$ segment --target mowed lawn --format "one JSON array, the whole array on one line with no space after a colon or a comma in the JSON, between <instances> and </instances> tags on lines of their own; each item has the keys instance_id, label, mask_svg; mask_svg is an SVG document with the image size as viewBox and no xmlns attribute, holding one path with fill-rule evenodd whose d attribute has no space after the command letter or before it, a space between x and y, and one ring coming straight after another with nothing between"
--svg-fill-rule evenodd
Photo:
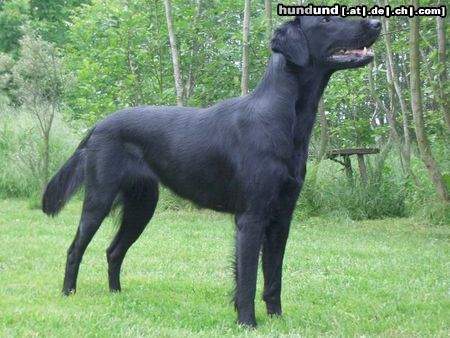
<instances>
[{"instance_id":1,"label":"mowed lawn","mask_svg":"<svg viewBox=\"0 0 450 338\"><path fill-rule=\"evenodd\" d=\"M244 335L249 336L383 336L400 337L423 336L448 336L450 332L450 227L419 224L411 219L393 219L357 222L319 218L293 222L286 254L282 297L284 312L283 318L268 318L261 297L261 274L258 279L258 293L256 303L258 330L246 330L237 326L230 296L233 278L231 263L234 236L233 217L206 211L159 211L137 243L131 248L123 266L121 294L109 294L107 287L107 271L105 251L116 230L109 219L99 231L86 252L80 270L77 295L63 298L61 291L66 251L75 234L81 202L71 202L58 218L48 218L38 210L30 210L25 201L5 200L0 203L0 336L82 337L86 336L173 337L198 336L213 337Z\"/></svg>"}]
</instances>

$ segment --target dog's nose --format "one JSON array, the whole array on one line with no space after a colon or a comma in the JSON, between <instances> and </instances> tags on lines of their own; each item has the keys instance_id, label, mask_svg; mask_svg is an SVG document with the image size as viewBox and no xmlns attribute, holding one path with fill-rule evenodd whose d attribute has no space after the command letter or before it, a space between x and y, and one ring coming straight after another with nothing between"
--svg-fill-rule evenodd
<instances>
[{"instance_id":1,"label":"dog's nose","mask_svg":"<svg viewBox=\"0 0 450 338\"><path fill-rule=\"evenodd\" d=\"M369 21L369 25L374 29L375 29L379 30L381 27L381 21L376 19L372 19L370 20Z\"/></svg>"}]
</instances>

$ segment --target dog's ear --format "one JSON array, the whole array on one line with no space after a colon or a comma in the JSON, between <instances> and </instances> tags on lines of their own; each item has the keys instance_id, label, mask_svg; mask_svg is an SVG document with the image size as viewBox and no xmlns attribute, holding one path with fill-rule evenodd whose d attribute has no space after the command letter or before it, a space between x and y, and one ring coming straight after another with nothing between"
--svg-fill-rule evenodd
<instances>
[{"instance_id":1,"label":"dog's ear","mask_svg":"<svg viewBox=\"0 0 450 338\"><path fill-rule=\"evenodd\" d=\"M305 35L301 28L300 17L296 17L296 19L286 23L276 30L270 42L270 46L273 52L280 53L284 55L286 59L295 64L302 67L308 65L309 61L309 51Z\"/></svg>"}]
</instances>

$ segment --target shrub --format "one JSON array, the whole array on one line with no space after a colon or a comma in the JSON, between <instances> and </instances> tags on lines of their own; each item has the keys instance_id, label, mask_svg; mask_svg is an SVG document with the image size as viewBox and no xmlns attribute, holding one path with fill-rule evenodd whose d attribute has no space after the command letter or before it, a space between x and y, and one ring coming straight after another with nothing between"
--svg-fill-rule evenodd
<instances>
[{"instance_id":1,"label":"shrub","mask_svg":"<svg viewBox=\"0 0 450 338\"><path fill-rule=\"evenodd\" d=\"M366 184L362 183L356 174L352 181L346 177L339 164L324 160L318 167L310 162L310 167L303 190L300 197L296 214L302 217L314 215L332 214L341 214L354 220L383 218L388 217L402 217L407 215L406 200L407 195L404 181L400 180L394 175L385 173L381 176L368 164L368 179Z\"/></svg>"},{"instance_id":2,"label":"shrub","mask_svg":"<svg viewBox=\"0 0 450 338\"><path fill-rule=\"evenodd\" d=\"M41 184L42 180L42 161L43 147L42 138L36 126L36 122L31 115L18 109L7 107L1 108L0 125L0 166L0 197L4 198L11 197L40 197L42 188ZM61 166L75 148L77 143L78 138L68 125L61 120L60 116L56 116L55 123L50 138L50 162L49 164L50 172L53 173Z\"/></svg>"}]
</instances>

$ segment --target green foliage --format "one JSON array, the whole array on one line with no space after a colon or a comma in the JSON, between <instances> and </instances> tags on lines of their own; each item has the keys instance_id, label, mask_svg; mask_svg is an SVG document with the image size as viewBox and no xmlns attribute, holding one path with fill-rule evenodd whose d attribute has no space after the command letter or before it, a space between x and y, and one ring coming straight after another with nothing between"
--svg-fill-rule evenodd
<instances>
[{"instance_id":1,"label":"green foliage","mask_svg":"<svg viewBox=\"0 0 450 338\"><path fill-rule=\"evenodd\" d=\"M160 2L137 1L125 4L119 0L106 2L98 2L80 7L72 18L72 22L69 33L69 43L66 47L67 54L66 67L75 74L77 82L68 94L67 101L75 117L92 123L107 114L127 106L142 104L159 105L175 104L175 96L171 57L169 51L169 44L163 6ZM242 34L240 23L242 19L242 4L230 0L226 1L201 2L201 16L194 25L195 7L191 2L173 2L173 10L179 53L181 58L183 81L188 88L190 78L194 80L193 93L187 99L188 105L201 106L208 106L220 100L239 95L241 47ZM251 43L251 64L250 85L254 87L262 75L268 56L267 41L262 7L254 3L252 9L253 13Z\"/></svg>"},{"instance_id":2,"label":"green foliage","mask_svg":"<svg viewBox=\"0 0 450 338\"><path fill-rule=\"evenodd\" d=\"M366 157L366 163L368 167L368 180L367 185L362 185L358 172L354 170L354 178L352 182L348 180L341 165L328 160L321 161L319 167L315 162L310 161L305 185L302 191L296 211L297 216L303 218L314 216L334 215L355 220L384 218L389 217L401 217L412 215L428 224L450 225L450 205L436 198L435 192L424 165L418 156L418 150L413 148L411 167L411 174L406 177L398 161L397 154L391 152L380 170L375 164L376 157L370 158ZM434 145L434 154L438 162L442 163L444 177L448 182L450 163L449 149L447 145L437 142ZM353 163L353 169L358 168L357 163Z\"/></svg>"},{"instance_id":3,"label":"green foliage","mask_svg":"<svg viewBox=\"0 0 450 338\"><path fill-rule=\"evenodd\" d=\"M0 53L0 106L6 105L5 106L12 102L13 103L17 101L15 94L14 96L14 91L17 89L13 81L13 77L12 73L14 65L14 59L8 54L4 53Z\"/></svg>"},{"instance_id":4,"label":"green foliage","mask_svg":"<svg viewBox=\"0 0 450 338\"><path fill-rule=\"evenodd\" d=\"M0 52L11 53L15 55L17 54L19 46L19 40L22 35L21 29L23 25L27 25L29 18L29 12L30 8L28 0L9 0L4 2L0 2Z\"/></svg>"},{"instance_id":5,"label":"green foliage","mask_svg":"<svg viewBox=\"0 0 450 338\"><path fill-rule=\"evenodd\" d=\"M63 93L63 87L66 80L62 72L62 60L59 52L55 45L44 40L33 33L26 33L20 40L20 56L16 62L12 69L13 80L17 88L15 93L21 103L38 115L43 116L51 114L51 109L55 109L62 97ZM38 110L45 110L38 114Z\"/></svg>"},{"instance_id":6,"label":"green foliage","mask_svg":"<svg viewBox=\"0 0 450 338\"><path fill-rule=\"evenodd\" d=\"M0 197L25 197L33 200L40 199L42 170L43 148L40 132L37 128L35 120L26 112L19 109L8 108L3 106L0 113L0 164ZM55 126L50 139L50 172L55 172L67 159L75 147L77 138L71 129L56 115Z\"/></svg>"},{"instance_id":7,"label":"green foliage","mask_svg":"<svg viewBox=\"0 0 450 338\"><path fill-rule=\"evenodd\" d=\"M68 0L64 1L56 0L5 0L0 2L0 52L12 53L14 56L18 56L19 40L23 36L24 30L31 29L39 33L46 40L55 43L59 46L66 44L66 36L69 16L76 7L84 3L89 2L89 0Z\"/></svg>"},{"instance_id":8,"label":"green foliage","mask_svg":"<svg viewBox=\"0 0 450 338\"><path fill-rule=\"evenodd\" d=\"M416 216L424 222L432 224L450 225L450 204L444 202L437 197L434 190L430 179L427 174L426 169L423 163L418 157L414 157L411 162L413 175L409 178L407 187L408 189L408 208L413 211ZM450 188L449 184L450 170L450 149L448 145L436 141L434 144L434 150L433 154L438 162L440 163L444 178L448 188ZM419 151L415 150L416 155Z\"/></svg>"},{"instance_id":9,"label":"green foliage","mask_svg":"<svg viewBox=\"0 0 450 338\"><path fill-rule=\"evenodd\" d=\"M369 89L366 69L359 69L355 70L348 70L334 74L324 94L324 106L326 111L330 132L331 147L336 148L342 148L360 146L369 146L374 144L376 135L379 135L380 130L384 126L375 126L371 123L374 106L370 99L368 100ZM320 129L319 125L316 129Z\"/></svg>"},{"instance_id":10,"label":"green foliage","mask_svg":"<svg viewBox=\"0 0 450 338\"><path fill-rule=\"evenodd\" d=\"M79 8L72 20L71 28L69 32L69 43L66 47L67 55L66 68L74 73L76 82L68 92L67 101L73 112L75 118L79 118L92 123L107 114L130 105L142 104L146 102L160 104L169 102L168 97L174 98L171 84L168 91L166 84L170 73L169 69L171 64L166 31L162 4L157 2L157 6L141 2L125 5L122 1L117 0L106 3L102 2L96 2L91 6L85 5Z\"/></svg>"},{"instance_id":11,"label":"green foliage","mask_svg":"<svg viewBox=\"0 0 450 338\"><path fill-rule=\"evenodd\" d=\"M426 199L422 205L418 206L416 216L419 219L428 224L441 225L450 225L450 207L449 203L445 203L440 199L435 196L432 196Z\"/></svg>"},{"instance_id":12,"label":"green foliage","mask_svg":"<svg viewBox=\"0 0 450 338\"><path fill-rule=\"evenodd\" d=\"M380 176L372 167L368 165L368 181L363 185L358 175L351 181L346 177L341 165L330 161L322 161L318 168L311 163L303 190L300 196L297 214L302 217L308 216L332 214L348 217L353 220L372 219L377 219L391 217L402 217L407 216L408 212L406 205L407 194L403 183L396 175L389 167L384 167L384 175Z\"/></svg>"},{"instance_id":13,"label":"green foliage","mask_svg":"<svg viewBox=\"0 0 450 338\"><path fill-rule=\"evenodd\" d=\"M42 129L46 124L44 120L46 116L51 116L54 110L59 108L62 98L65 85L69 82L69 77L62 73L62 57L60 52L53 43L43 40L38 34L31 30L26 30L18 42L19 44L18 55L15 59L8 54L0 53L0 91L1 101L6 104L9 103L13 106L17 106L24 105L29 112L42 119Z\"/></svg>"},{"instance_id":14,"label":"green foliage","mask_svg":"<svg viewBox=\"0 0 450 338\"><path fill-rule=\"evenodd\" d=\"M59 46L63 46L67 41L67 33L69 25L69 18L75 8L83 4L91 2L88 0L67 0L63 1L59 0L29 0L30 12L33 28L39 32L45 40L50 41Z\"/></svg>"}]
</instances>

